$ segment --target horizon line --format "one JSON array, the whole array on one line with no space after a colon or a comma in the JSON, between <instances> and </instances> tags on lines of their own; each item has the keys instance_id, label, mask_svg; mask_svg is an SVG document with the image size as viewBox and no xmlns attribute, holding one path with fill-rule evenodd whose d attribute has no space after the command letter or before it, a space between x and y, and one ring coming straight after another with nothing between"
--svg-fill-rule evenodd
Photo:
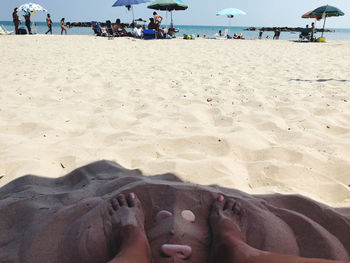
<instances>
[{"instance_id":1,"label":"horizon line","mask_svg":"<svg viewBox=\"0 0 350 263\"><path fill-rule=\"evenodd\" d=\"M244 25L233 25L230 27L244 27L248 28L253 27L259 28L266 27L264 28L278 27L282 28L284 27L293 28L297 28L302 26L277 26L260 26L252 25L248 26ZM213 27L228 27L228 25L202 25L200 24L196 25L192 24L192 25L179 24L175 24L173 25L180 26L194 26ZM350 31L350 28L342 27L337 27L335 28L331 27L327 27L325 28L332 29L349 29ZM71 21L73 22L68 21L71 23L87 23L92 21ZM8 22L13 23L13 21L9 20L0 20L0 22ZM33 21L35 22L46 23L46 21ZM60 23L59 21L53 22L56 23ZM102 22L104 21L100 21L98 22Z\"/></svg>"}]
</instances>

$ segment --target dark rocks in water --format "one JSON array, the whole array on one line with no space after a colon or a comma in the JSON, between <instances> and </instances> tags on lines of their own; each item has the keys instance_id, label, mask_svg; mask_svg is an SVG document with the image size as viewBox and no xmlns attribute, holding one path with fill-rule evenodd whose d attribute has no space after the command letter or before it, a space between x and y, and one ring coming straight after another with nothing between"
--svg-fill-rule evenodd
<instances>
[{"instance_id":1,"label":"dark rocks in water","mask_svg":"<svg viewBox=\"0 0 350 263\"><path fill-rule=\"evenodd\" d=\"M70 27L91 27L91 22L67 22L67 25ZM120 24L125 27L129 27L133 26L130 24L124 23ZM106 22L99 22L102 27L106 27Z\"/></svg>"},{"instance_id":2,"label":"dark rocks in water","mask_svg":"<svg viewBox=\"0 0 350 263\"><path fill-rule=\"evenodd\" d=\"M15 180L0 189L0 262L49 263L59 262L70 263L108 262L114 250L110 248L104 236L100 221L104 219L101 212L107 201L121 193L135 193L140 200L144 209L145 229L149 240L154 263L175 261L164 256L159 249L165 244L184 244L192 248L192 255L186 262L206 262L211 242L210 228L208 224L208 218L213 200L220 194L238 201L241 207L241 229L249 245L261 250L304 257L343 260L349 260L350 248L350 208L336 209L298 195L249 195L240 191L216 186L202 186L182 182L173 174L145 176L138 170L128 170L112 162L100 161L78 169L61 178L47 178L28 175ZM158 217L173 216L163 223L155 222ZM83 261L79 255L82 249L89 249Z\"/></svg>"},{"instance_id":3,"label":"dark rocks in water","mask_svg":"<svg viewBox=\"0 0 350 263\"><path fill-rule=\"evenodd\" d=\"M243 30L248 31L275 31L276 28L279 28L281 32L300 32L304 30L305 30L305 28L299 27L263 27L259 28L255 27L250 27ZM333 30L325 29L324 32L335 32L335 30ZM324 30L320 29L316 29L316 32L321 32Z\"/></svg>"}]
</instances>

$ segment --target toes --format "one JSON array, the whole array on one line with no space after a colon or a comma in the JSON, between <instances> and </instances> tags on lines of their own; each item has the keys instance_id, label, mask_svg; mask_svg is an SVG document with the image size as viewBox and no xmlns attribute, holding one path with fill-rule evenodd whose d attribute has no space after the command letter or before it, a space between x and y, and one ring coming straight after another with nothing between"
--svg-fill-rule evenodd
<instances>
[{"instance_id":1,"label":"toes","mask_svg":"<svg viewBox=\"0 0 350 263\"><path fill-rule=\"evenodd\" d=\"M139 200L138 199L134 193L130 193L127 197L127 202L129 207L135 207L137 204Z\"/></svg>"},{"instance_id":2,"label":"toes","mask_svg":"<svg viewBox=\"0 0 350 263\"><path fill-rule=\"evenodd\" d=\"M219 195L213 203L212 208L213 211L215 211L219 212L223 210L225 204L225 200L223 196L221 195Z\"/></svg>"},{"instance_id":3,"label":"toes","mask_svg":"<svg viewBox=\"0 0 350 263\"><path fill-rule=\"evenodd\" d=\"M109 204L107 208L109 215L112 216L115 211L114 210L111 204Z\"/></svg>"},{"instance_id":4,"label":"toes","mask_svg":"<svg viewBox=\"0 0 350 263\"><path fill-rule=\"evenodd\" d=\"M233 208L233 212L238 215L241 215L241 207L240 206L236 201L235 204Z\"/></svg>"},{"instance_id":5,"label":"toes","mask_svg":"<svg viewBox=\"0 0 350 263\"><path fill-rule=\"evenodd\" d=\"M120 206L127 206L127 202L124 195L122 194L118 196L117 199L119 203Z\"/></svg>"},{"instance_id":6,"label":"toes","mask_svg":"<svg viewBox=\"0 0 350 263\"><path fill-rule=\"evenodd\" d=\"M234 206L235 206L235 201L233 199L229 199L229 201L228 199L225 205L224 210L228 210L232 211Z\"/></svg>"},{"instance_id":7,"label":"toes","mask_svg":"<svg viewBox=\"0 0 350 263\"><path fill-rule=\"evenodd\" d=\"M114 197L111 201L112 206L114 210L118 210L120 207L118 200L115 198Z\"/></svg>"}]
</instances>

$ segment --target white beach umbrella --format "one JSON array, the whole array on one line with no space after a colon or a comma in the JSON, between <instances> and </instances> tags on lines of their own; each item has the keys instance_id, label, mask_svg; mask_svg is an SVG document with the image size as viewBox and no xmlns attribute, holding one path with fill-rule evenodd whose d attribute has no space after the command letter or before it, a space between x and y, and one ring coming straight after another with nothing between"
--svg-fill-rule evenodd
<instances>
[{"instance_id":1,"label":"white beach umbrella","mask_svg":"<svg viewBox=\"0 0 350 263\"><path fill-rule=\"evenodd\" d=\"M29 11L33 13L34 11L34 13L38 11L48 12L47 11L47 10L40 5L39 4L31 3L26 3L28 4L24 4L19 7L18 8L19 11L25 11L23 12Z\"/></svg>"},{"instance_id":2,"label":"white beach umbrella","mask_svg":"<svg viewBox=\"0 0 350 263\"><path fill-rule=\"evenodd\" d=\"M231 26L231 19L235 17L233 16L242 15L246 15L246 12L243 11L239 9L235 8L228 8L226 9L219 11L221 12L216 13L216 16L227 16L229 19L229 30Z\"/></svg>"}]
</instances>

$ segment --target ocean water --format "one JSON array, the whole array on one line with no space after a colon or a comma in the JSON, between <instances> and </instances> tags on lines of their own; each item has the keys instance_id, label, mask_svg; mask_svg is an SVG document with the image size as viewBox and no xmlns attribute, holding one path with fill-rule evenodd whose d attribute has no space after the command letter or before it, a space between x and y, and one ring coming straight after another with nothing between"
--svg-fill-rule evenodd
<instances>
[{"instance_id":1,"label":"ocean water","mask_svg":"<svg viewBox=\"0 0 350 263\"><path fill-rule=\"evenodd\" d=\"M220 30L224 31L224 30L228 28L227 26L197 26L179 25L175 25L175 27L180 29L180 32L176 35L181 37L184 34L191 34L203 36L204 35L211 37ZM330 28L336 32L324 32L326 39L331 40L346 40L350 41L350 29L342 29ZM230 27L230 36L234 33L238 34L243 33L244 37L248 39L256 39L258 36L258 31L247 31L243 30L248 27ZM93 35L92 28L74 27L67 30L70 35ZM294 40L298 39L299 33L289 32L281 32L280 39L290 40ZM39 34L43 34L47 31L47 27L45 22L36 22L37 27L37 31ZM0 24L4 25L8 30L13 31L14 29L13 23L10 21L0 21ZM53 27L53 34L60 34L61 31L59 23L55 23ZM273 32L264 32L263 37L265 39L268 35L271 39L274 34ZM321 36L321 33L317 33L316 36ZM21 26L25 27L23 23Z\"/></svg>"}]
</instances>

